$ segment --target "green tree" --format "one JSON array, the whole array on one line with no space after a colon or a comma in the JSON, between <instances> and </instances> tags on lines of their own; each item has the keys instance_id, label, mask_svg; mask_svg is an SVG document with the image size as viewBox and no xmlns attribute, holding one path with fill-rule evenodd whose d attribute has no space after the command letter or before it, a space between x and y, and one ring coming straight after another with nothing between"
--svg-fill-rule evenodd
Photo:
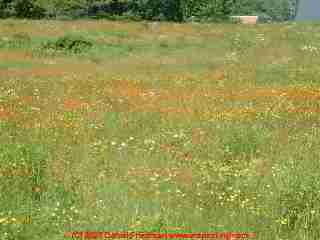
<instances>
[{"instance_id":1,"label":"green tree","mask_svg":"<svg viewBox=\"0 0 320 240\"><path fill-rule=\"evenodd\" d=\"M28 18L43 18L45 14L44 15L45 10L39 6L37 5L35 0L1 0L0 3L0 17L7 17Z\"/></svg>"},{"instance_id":2,"label":"green tree","mask_svg":"<svg viewBox=\"0 0 320 240\"><path fill-rule=\"evenodd\" d=\"M268 16L275 21L282 21L290 19L294 15L293 4L296 0L0 0L0 17L14 17L29 18L52 17L67 16L71 18L78 15L83 17L91 15L99 14L107 16L110 15L125 15L147 20L183 21L187 21L192 18L200 21L206 21L210 20L219 21L227 18L231 15L263 15Z\"/></svg>"},{"instance_id":3,"label":"green tree","mask_svg":"<svg viewBox=\"0 0 320 240\"><path fill-rule=\"evenodd\" d=\"M13 0L4 0L0 1L0 18L4 18L9 17L12 15L13 15Z\"/></svg>"},{"instance_id":4,"label":"green tree","mask_svg":"<svg viewBox=\"0 0 320 240\"><path fill-rule=\"evenodd\" d=\"M273 21L285 21L290 20L292 14L291 13L290 4L290 0L272 0L264 1L260 0L262 1L262 7L264 11L265 12L271 17Z\"/></svg>"},{"instance_id":5,"label":"green tree","mask_svg":"<svg viewBox=\"0 0 320 240\"><path fill-rule=\"evenodd\" d=\"M89 5L90 1L86 0L35 0L37 5L38 6L44 9L45 9L46 15L50 17L56 17L60 16L71 15L74 10L86 8Z\"/></svg>"}]
</instances>

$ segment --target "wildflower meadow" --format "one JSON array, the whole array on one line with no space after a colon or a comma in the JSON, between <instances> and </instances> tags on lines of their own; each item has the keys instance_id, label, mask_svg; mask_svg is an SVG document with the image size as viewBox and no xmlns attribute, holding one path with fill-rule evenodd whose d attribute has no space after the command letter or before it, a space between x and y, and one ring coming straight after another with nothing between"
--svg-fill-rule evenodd
<instances>
[{"instance_id":1,"label":"wildflower meadow","mask_svg":"<svg viewBox=\"0 0 320 240\"><path fill-rule=\"evenodd\" d=\"M162 22L150 27L150 23L97 20L59 21L6 19L0 21L0 240L46 239L51 240L64 239L64 232L83 231L113 231L160 232L164 229L181 229L185 232L248 232L257 234L255 239L278 240L320 240L320 64L319 23L283 23L250 25L232 24L186 23L182 24Z\"/></svg>"}]
</instances>

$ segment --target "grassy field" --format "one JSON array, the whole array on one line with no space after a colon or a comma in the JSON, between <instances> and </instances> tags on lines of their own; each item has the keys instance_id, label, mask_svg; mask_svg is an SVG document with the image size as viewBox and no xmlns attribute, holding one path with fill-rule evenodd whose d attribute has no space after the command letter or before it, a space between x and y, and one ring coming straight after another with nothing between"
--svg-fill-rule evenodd
<instances>
[{"instance_id":1,"label":"grassy field","mask_svg":"<svg viewBox=\"0 0 320 240\"><path fill-rule=\"evenodd\" d=\"M0 28L0 240L53 240L64 239L64 233L72 231L163 231L176 227L181 232L246 232L257 233L254 239L283 240L309 240L320 239L320 54L320 24L271 24L251 26L228 24L158 24L97 21L31 21L1 20ZM93 45L79 52L51 47L65 35L75 39L84 39Z\"/></svg>"}]
</instances>

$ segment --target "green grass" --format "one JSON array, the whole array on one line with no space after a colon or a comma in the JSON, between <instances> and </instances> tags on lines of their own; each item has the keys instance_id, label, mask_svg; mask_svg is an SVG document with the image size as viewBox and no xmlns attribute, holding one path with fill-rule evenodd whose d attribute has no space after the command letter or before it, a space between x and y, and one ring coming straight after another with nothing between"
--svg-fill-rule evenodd
<instances>
[{"instance_id":1,"label":"green grass","mask_svg":"<svg viewBox=\"0 0 320 240\"><path fill-rule=\"evenodd\" d=\"M289 24L271 24L252 26L225 24L198 25L161 23L156 31L151 31L141 23L123 23L100 21L51 22L4 20L0 22L0 81L0 240L45 239L63 239L64 232L83 231L164 231L176 226L181 229L172 232L256 232L256 239L320 239L320 229L319 118L319 74L318 25ZM68 33L77 35L93 42L92 48L80 53L64 51L48 53L39 47L46 42L55 41Z\"/></svg>"}]
</instances>

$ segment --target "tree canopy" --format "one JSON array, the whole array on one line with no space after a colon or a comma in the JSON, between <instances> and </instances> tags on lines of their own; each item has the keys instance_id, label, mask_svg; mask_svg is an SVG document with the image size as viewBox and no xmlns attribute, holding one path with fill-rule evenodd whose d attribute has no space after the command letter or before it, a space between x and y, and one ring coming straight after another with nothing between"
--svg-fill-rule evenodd
<instances>
[{"instance_id":1,"label":"tree canopy","mask_svg":"<svg viewBox=\"0 0 320 240\"><path fill-rule=\"evenodd\" d=\"M272 21L284 21L293 19L296 12L296 8L297 0L0 0L0 18L14 17L19 18L33 18L37 19L46 18L68 18L72 19L77 18L122 18L126 19L143 20L172 21L180 22L189 21L220 21L226 19L231 15L257 15L264 19Z\"/></svg>"}]
</instances>

